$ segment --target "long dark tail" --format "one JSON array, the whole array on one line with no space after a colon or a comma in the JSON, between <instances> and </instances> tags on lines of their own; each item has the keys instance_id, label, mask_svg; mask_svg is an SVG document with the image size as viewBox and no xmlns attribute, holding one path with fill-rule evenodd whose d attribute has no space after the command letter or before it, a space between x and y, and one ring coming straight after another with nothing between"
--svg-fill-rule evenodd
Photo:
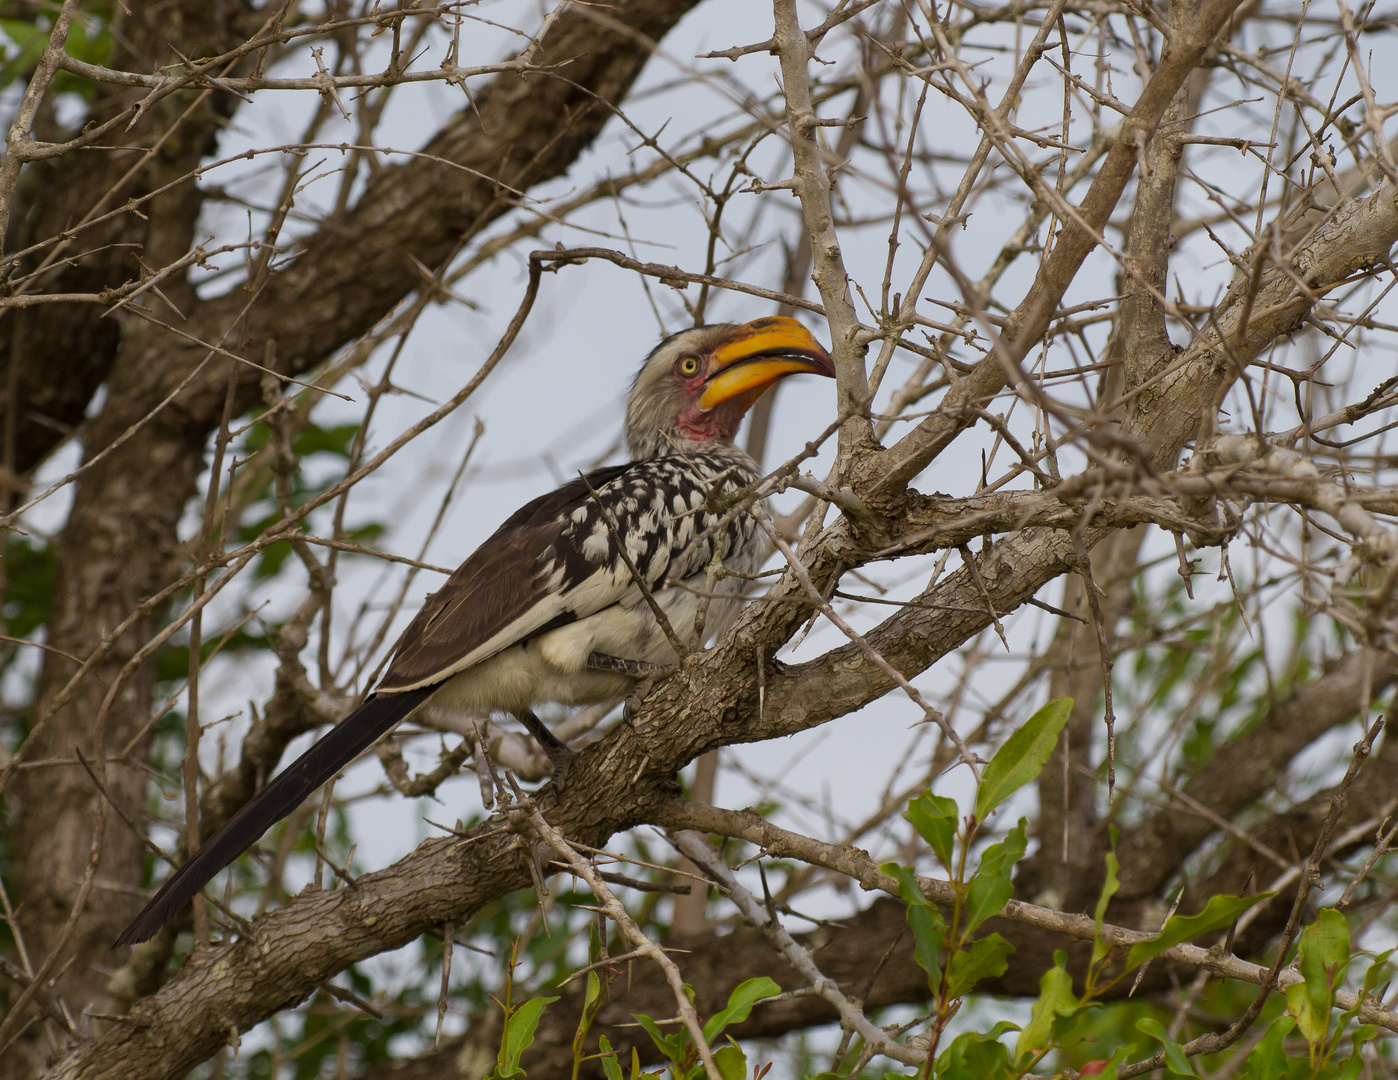
<instances>
[{"instance_id":1,"label":"long dark tail","mask_svg":"<svg viewBox=\"0 0 1398 1080\"><path fill-rule=\"evenodd\" d=\"M354 759L427 698L435 687L372 696L309 748L299 758L261 789L164 882L161 888L115 942L114 947L148 940L192 900L216 874L253 845L271 826L288 815L316 789Z\"/></svg>"}]
</instances>

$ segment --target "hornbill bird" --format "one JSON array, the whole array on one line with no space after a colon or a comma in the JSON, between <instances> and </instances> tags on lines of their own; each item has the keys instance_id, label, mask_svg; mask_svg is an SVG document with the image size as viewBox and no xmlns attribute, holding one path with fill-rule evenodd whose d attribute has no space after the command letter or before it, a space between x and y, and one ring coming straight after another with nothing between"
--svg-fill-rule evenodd
<instances>
[{"instance_id":1,"label":"hornbill bird","mask_svg":"<svg viewBox=\"0 0 1398 1080\"><path fill-rule=\"evenodd\" d=\"M430 698L432 710L474 715L504 710L521 720L559 768L574 755L531 711L540 703L579 705L624 697L640 677L679 660L650 603L659 605L673 634L688 646L720 629L737 611L746 579L767 557L767 541L748 513L723 513L722 501L760 478L756 462L731 442L745 413L767 388L794 372L835 375L830 357L808 330L789 317L765 317L746 324L703 325L667 337L648 355L635 380L626 409L625 430L631 461L597 470L523 506L474 552L425 603L400 638L386 673L367 699L267 784L173 873L116 941L119 946L149 939L195 897L212 878L320 786ZM735 575L711 581L707 571L715 555Z\"/></svg>"}]
</instances>

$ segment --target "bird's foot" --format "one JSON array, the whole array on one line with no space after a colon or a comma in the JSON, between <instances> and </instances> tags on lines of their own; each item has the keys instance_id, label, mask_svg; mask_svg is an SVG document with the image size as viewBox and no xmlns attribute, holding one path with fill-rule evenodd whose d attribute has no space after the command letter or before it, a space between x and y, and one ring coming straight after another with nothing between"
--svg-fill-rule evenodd
<instances>
[{"instance_id":1,"label":"bird's foot","mask_svg":"<svg viewBox=\"0 0 1398 1080\"><path fill-rule=\"evenodd\" d=\"M624 674L639 679L673 670L673 666L656 664L644 661L633 660L593 651L587 658L586 667L590 670L613 672Z\"/></svg>"},{"instance_id":2,"label":"bird's foot","mask_svg":"<svg viewBox=\"0 0 1398 1080\"><path fill-rule=\"evenodd\" d=\"M578 757L578 753L561 740L528 708L515 713L516 717L538 743L555 768L551 780L557 792L562 793L567 772L574 760Z\"/></svg>"}]
</instances>

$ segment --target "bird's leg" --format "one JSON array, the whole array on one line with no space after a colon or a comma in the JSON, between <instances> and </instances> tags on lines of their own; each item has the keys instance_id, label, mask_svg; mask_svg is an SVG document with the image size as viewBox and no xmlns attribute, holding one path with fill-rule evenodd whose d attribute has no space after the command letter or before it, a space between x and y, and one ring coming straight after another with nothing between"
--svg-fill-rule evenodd
<instances>
[{"instance_id":1,"label":"bird's leg","mask_svg":"<svg viewBox=\"0 0 1398 1080\"><path fill-rule=\"evenodd\" d=\"M587 658L586 667L590 670L613 672L620 673L638 679L674 669L672 665L661 665L644 661L632 660L598 652L591 652Z\"/></svg>"},{"instance_id":2,"label":"bird's leg","mask_svg":"<svg viewBox=\"0 0 1398 1080\"><path fill-rule=\"evenodd\" d=\"M515 717L530 732L554 766L552 781L557 789L561 792L568 768L578 754L552 732L537 716L532 710L526 708L514 713Z\"/></svg>"}]
</instances>

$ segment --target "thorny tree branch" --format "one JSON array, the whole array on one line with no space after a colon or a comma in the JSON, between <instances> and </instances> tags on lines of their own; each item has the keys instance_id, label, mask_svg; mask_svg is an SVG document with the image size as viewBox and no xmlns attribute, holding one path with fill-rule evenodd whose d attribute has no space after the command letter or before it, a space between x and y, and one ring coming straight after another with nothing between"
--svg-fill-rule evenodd
<instances>
[{"instance_id":1,"label":"thorny tree branch","mask_svg":"<svg viewBox=\"0 0 1398 1080\"><path fill-rule=\"evenodd\" d=\"M564 838L544 820L537 809L526 810L528 825L542 842L552 848L573 872L584 878L605 913L619 928L636 953L651 960L661 967L671 988L678 1013L689 1033L709 1080L721 1080L720 1074L694 1008L687 995L679 969L663 949L650 940L621 905L591 863L576 852ZM507 816L512 812L507 805L502 810Z\"/></svg>"},{"instance_id":2,"label":"thorny tree branch","mask_svg":"<svg viewBox=\"0 0 1398 1080\"><path fill-rule=\"evenodd\" d=\"M748 921L759 928L792 965L807 979L818 994L839 1010L842 1025L848 1030L854 1031L878 1052L906 1064L919 1064L926 1059L926 1054L911 1050L892 1041L816 967L808 951L793 940L780 924L769 916L697 832L681 830L671 833L671 838L679 850L723 884L729 897Z\"/></svg>"}]
</instances>

